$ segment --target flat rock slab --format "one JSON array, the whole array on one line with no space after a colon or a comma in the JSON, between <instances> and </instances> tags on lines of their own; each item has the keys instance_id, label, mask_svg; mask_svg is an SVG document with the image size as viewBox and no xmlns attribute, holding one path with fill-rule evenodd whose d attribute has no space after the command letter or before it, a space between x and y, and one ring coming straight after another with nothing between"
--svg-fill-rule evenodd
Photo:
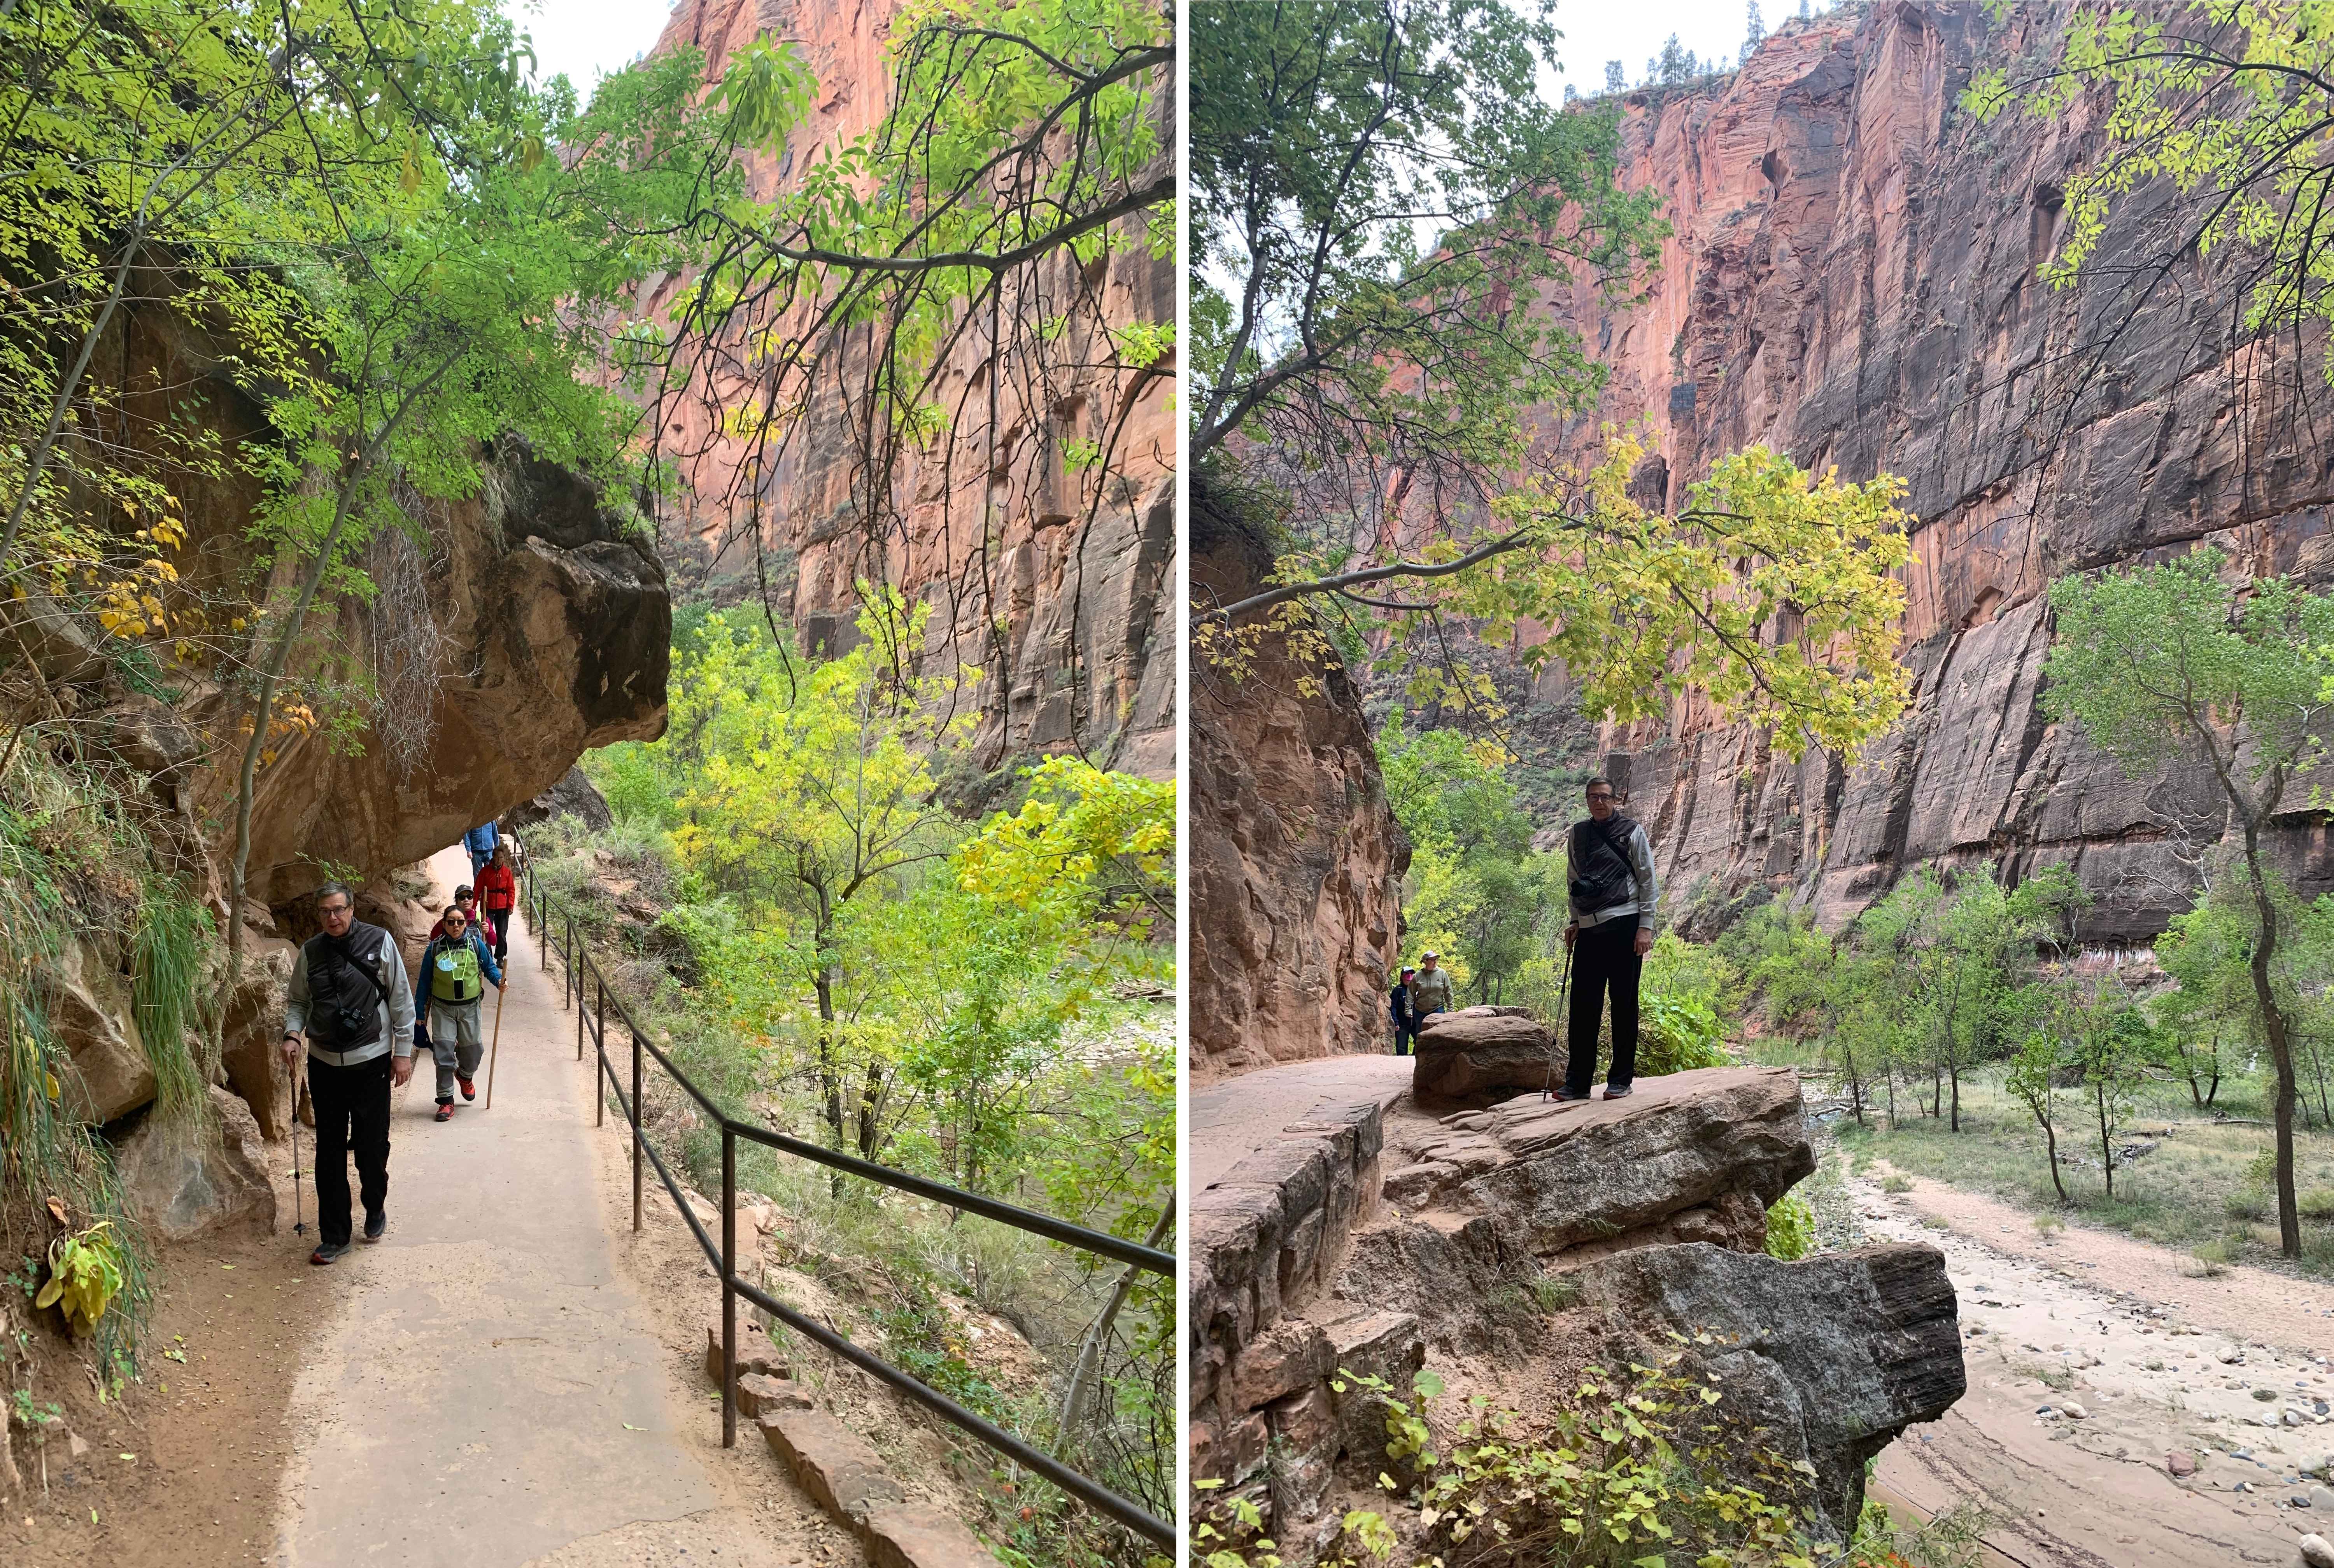
<instances>
[{"instance_id":1,"label":"flat rock slab","mask_svg":"<svg viewBox=\"0 0 2334 1568\"><path fill-rule=\"evenodd\" d=\"M872 1447L825 1412L815 1410L776 1409L765 1413L757 1419L772 1451L786 1462L808 1494L831 1513L861 1527L875 1505L904 1504L906 1497Z\"/></svg>"},{"instance_id":2,"label":"flat rock slab","mask_svg":"<svg viewBox=\"0 0 2334 1568\"><path fill-rule=\"evenodd\" d=\"M1002 1568L961 1522L929 1507L912 1505L882 1505L869 1509L861 1534L871 1568Z\"/></svg>"},{"instance_id":3,"label":"flat rock slab","mask_svg":"<svg viewBox=\"0 0 2334 1568\"><path fill-rule=\"evenodd\" d=\"M1407 1165L1385 1156L1387 1196L1410 1211L1434 1210L1456 1217L1498 1216L1502 1239L1544 1257L1591 1241L1610 1241L1682 1211L1711 1206L1731 1193L1754 1197L1762 1210L1816 1168L1805 1133L1799 1076L1789 1068L1718 1068L1639 1080L1632 1095L1618 1101L1546 1101L1537 1093L1443 1118L1432 1131L1401 1130L1398 1139Z\"/></svg>"},{"instance_id":4,"label":"flat rock slab","mask_svg":"<svg viewBox=\"0 0 2334 1568\"><path fill-rule=\"evenodd\" d=\"M1374 1101L1383 1107L1400 1098L1411 1087L1412 1062L1385 1054L1342 1056L1287 1063L1191 1090L1187 1122L1189 1154L1187 1190L1197 1191L1217 1182L1249 1154L1278 1140L1284 1128L1305 1120L1311 1110L1326 1103L1343 1105Z\"/></svg>"}]
</instances>

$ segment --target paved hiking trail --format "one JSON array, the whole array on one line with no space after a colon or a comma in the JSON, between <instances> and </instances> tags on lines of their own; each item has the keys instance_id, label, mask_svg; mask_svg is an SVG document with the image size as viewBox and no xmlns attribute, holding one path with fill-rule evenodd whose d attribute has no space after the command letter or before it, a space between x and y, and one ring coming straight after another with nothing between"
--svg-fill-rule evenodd
<instances>
[{"instance_id":1,"label":"paved hiking trail","mask_svg":"<svg viewBox=\"0 0 2334 1568\"><path fill-rule=\"evenodd\" d=\"M689 1403L670 1366L668 1309L695 1329L706 1307L697 1299L652 1309L621 1267L603 1202L622 1145L593 1127L592 1057L575 1061L574 1020L522 919L513 928L492 1111L482 1065L477 1097L445 1125L434 1122L434 1076L426 1053L394 1101L387 1236L323 1270L309 1301L332 1316L300 1370L290 1404L296 1451L281 1484L272 1563L289 1568L381 1563L505 1568L547 1559L562 1565L670 1563L750 1564L855 1561L858 1554L820 1531L774 1530L748 1495L773 1464L758 1439L723 1455L710 1401ZM441 896L468 874L465 856L450 849L429 862ZM496 1000L489 988L481 1030L491 1040Z\"/></svg>"}]
</instances>

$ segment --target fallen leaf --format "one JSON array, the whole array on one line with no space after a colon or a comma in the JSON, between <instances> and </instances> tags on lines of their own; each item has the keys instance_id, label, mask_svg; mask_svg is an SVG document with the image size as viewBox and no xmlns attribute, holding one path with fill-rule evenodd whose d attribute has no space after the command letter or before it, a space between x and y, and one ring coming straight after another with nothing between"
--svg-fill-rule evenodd
<instances>
[{"instance_id":1,"label":"fallen leaf","mask_svg":"<svg viewBox=\"0 0 2334 1568\"><path fill-rule=\"evenodd\" d=\"M628 1430L641 1430L645 1429L631 1424L630 1422L622 1423L624 1429Z\"/></svg>"},{"instance_id":2,"label":"fallen leaf","mask_svg":"<svg viewBox=\"0 0 2334 1568\"><path fill-rule=\"evenodd\" d=\"M57 1223L61 1225L68 1223L67 1210L62 1199L53 1195L47 1198L46 1207Z\"/></svg>"}]
</instances>

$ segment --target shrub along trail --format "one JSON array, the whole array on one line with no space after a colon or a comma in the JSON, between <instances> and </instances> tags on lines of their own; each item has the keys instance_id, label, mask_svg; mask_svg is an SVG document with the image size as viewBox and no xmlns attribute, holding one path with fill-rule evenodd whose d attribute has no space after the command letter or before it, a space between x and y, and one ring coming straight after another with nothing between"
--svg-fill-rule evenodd
<instances>
[{"instance_id":1,"label":"shrub along trail","mask_svg":"<svg viewBox=\"0 0 2334 1568\"><path fill-rule=\"evenodd\" d=\"M2200 1563L2294 1563L2300 1534L2334 1531L2329 1482L2303 1473L2334 1457L2334 1421L2319 1414L2334 1397L2334 1288L2241 1265L2210 1279L2183 1274L2197 1265L2182 1254L2116 1234L2074 1228L2040 1234L2028 1215L1994 1200L1922 1179L1895 1197L1867 1178L1853 1184L1863 1228L1875 1239L1924 1241L1943 1248L1959 1299L1970 1377L1969 1392L1939 1423L1909 1430L1880 1456L1875 1479L1883 1495L1928 1515L1967 1496L1984 1504L1997 1523L1985 1537L2002 1561L2040 1568L2186 1568ZM2195 1459L2194 1475L2174 1477L2166 1457L2176 1451ZM2315 1486L2321 1492L2310 1509L2279 1505ZM2308 1413L2304 1426L2277 1425L2288 1407Z\"/></svg>"}]
</instances>

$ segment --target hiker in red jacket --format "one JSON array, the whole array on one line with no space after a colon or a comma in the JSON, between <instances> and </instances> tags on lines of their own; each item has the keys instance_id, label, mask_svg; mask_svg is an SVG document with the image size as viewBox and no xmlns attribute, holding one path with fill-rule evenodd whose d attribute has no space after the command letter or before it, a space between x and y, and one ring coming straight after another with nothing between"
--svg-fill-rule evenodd
<instances>
[{"instance_id":1,"label":"hiker in red jacket","mask_svg":"<svg viewBox=\"0 0 2334 1568\"><path fill-rule=\"evenodd\" d=\"M511 862L507 841L498 842L491 861L477 874L476 894L482 918L483 930L498 964L506 962L508 924L517 896L516 878Z\"/></svg>"}]
</instances>

